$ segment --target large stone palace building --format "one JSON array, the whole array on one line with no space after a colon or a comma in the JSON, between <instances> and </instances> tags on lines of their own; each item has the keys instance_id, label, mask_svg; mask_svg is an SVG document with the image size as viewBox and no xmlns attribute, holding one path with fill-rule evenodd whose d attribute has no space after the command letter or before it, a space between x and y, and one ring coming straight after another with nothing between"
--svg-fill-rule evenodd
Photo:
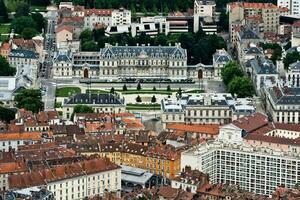
<instances>
[{"instance_id":1,"label":"large stone palace building","mask_svg":"<svg viewBox=\"0 0 300 200\"><path fill-rule=\"evenodd\" d=\"M108 44L98 52L84 52L72 53L68 51L60 51L54 56L52 74L53 78L85 78L110 79L112 80L129 78L148 79L161 79L165 78L170 79L187 79L187 51L178 44L174 46L148 46L144 45L140 46L113 46Z\"/></svg>"},{"instance_id":2,"label":"large stone palace building","mask_svg":"<svg viewBox=\"0 0 300 200\"><path fill-rule=\"evenodd\" d=\"M213 61L212 65L206 65L199 63L195 65L187 65L187 50L182 48L180 43L178 43L173 46L152 46L148 45L126 46L113 46L108 44L97 52L77 52L73 53L70 51L62 49L55 53L53 60L52 77L55 79L70 79L74 78L79 79L117 80L134 79L154 79L159 80L163 79L180 80L190 79L195 80L199 78L213 78L220 79L220 71L231 58L224 49L217 50L213 56Z\"/></svg>"}]
</instances>

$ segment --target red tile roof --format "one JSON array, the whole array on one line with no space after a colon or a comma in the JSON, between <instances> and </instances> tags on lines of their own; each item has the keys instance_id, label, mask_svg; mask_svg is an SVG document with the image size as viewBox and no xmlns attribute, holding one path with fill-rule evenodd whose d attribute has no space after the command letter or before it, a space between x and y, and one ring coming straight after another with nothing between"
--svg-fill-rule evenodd
<instances>
[{"instance_id":1,"label":"red tile roof","mask_svg":"<svg viewBox=\"0 0 300 200\"><path fill-rule=\"evenodd\" d=\"M241 118L238 119L232 122L234 125L240 128L245 130L245 131L249 133L267 125L269 123L268 118L267 116L259 112L252 115Z\"/></svg>"},{"instance_id":2,"label":"red tile roof","mask_svg":"<svg viewBox=\"0 0 300 200\"><path fill-rule=\"evenodd\" d=\"M62 25L63 26L59 26L56 30L57 33L62 32L60 31L66 30L71 33L73 33L73 27L72 26Z\"/></svg>"},{"instance_id":3,"label":"red tile roof","mask_svg":"<svg viewBox=\"0 0 300 200\"><path fill-rule=\"evenodd\" d=\"M12 162L8 163L0 163L0 174L16 173L20 172L24 172L28 171L28 169L26 163L22 162Z\"/></svg>"},{"instance_id":4,"label":"red tile roof","mask_svg":"<svg viewBox=\"0 0 300 200\"><path fill-rule=\"evenodd\" d=\"M202 133L212 135L217 135L219 132L219 125L207 124L209 125L199 125L183 124L176 123L172 124L168 124L166 128L167 129L179 131L191 132L196 133Z\"/></svg>"},{"instance_id":5,"label":"red tile roof","mask_svg":"<svg viewBox=\"0 0 300 200\"><path fill-rule=\"evenodd\" d=\"M19 189L36 186L42 186L48 183L71 178L79 176L83 176L96 173L118 169L121 167L111 162L107 159L99 158L94 159L81 161L82 162L76 162L71 164L67 164L62 166L56 166L51 168L39 170L17 175L11 175L9 178L9 183L10 189Z\"/></svg>"},{"instance_id":6,"label":"red tile roof","mask_svg":"<svg viewBox=\"0 0 300 200\"><path fill-rule=\"evenodd\" d=\"M86 9L85 12L85 16L89 16L95 14L93 15L106 16L111 16L112 10L113 9Z\"/></svg>"}]
</instances>

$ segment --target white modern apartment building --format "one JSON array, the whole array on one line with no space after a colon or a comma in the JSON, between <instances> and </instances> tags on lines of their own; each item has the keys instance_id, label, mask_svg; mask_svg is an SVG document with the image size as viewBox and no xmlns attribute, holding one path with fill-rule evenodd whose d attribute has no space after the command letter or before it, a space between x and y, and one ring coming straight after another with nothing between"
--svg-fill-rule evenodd
<instances>
[{"instance_id":1,"label":"white modern apartment building","mask_svg":"<svg viewBox=\"0 0 300 200\"><path fill-rule=\"evenodd\" d=\"M113 192L120 196L121 184L121 167L111 162L107 159L99 158L88 160L86 160L62 166L56 166L52 168L44 169L16 175L11 175L9 178L9 190L26 189L30 190L30 188L38 186L44 186L54 194L55 199L59 200L82 199L96 195L103 196L105 192Z\"/></svg>"},{"instance_id":2,"label":"white modern apartment building","mask_svg":"<svg viewBox=\"0 0 300 200\"><path fill-rule=\"evenodd\" d=\"M277 0L277 6L287 8L289 9L289 14L291 15L295 15L300 16L300 1L298 0Z\"/></svg>"},{"instance_id":3,"label":"white modern apartment building","mask_svg":"<svg viewBox=\"0 0 300 200\"><path fill-rule=\"evenodd\" d=\"M102 26L112 26L123 25L127 25L131 24L131 11L123 8L122 8L114 10L110 9L85 9L84 24L84 28L94 29L95 27Z\"/></svg>"},{"instance_id":4,"label":"white modern apartment building","mask_svg":"<svg viewBox=\"0 0 300 200\"><path fill-rule=\"evenodd\" d=\"M182 153L181 158L181 168L182 168L188 165L195 169L209 174L210 180L214 183L226 183L238 185L241 189L246 190L260 194L270 195L278 185L284 185L289 188L295 187L293 186L300 181L300 159L299 154L291 151L283 151L253 146L244 143L242 138L243 130L231 124L223 126L220 130L220 133L216 141L208 142L192 148Z\"/></svg>"},{"instance_id":5,"label":"white modern apartment building","mask_svg":"<svg viewBox=\"0 0 300 200\"><path fill-rule=\"evenodd\" d=\"M200 18L206 17L215 18L216 6L216 5L215 1L211 0L195 0L194 5L194 32L196 32L199 30L200 24Z\"/></svg>"}]
</instances>

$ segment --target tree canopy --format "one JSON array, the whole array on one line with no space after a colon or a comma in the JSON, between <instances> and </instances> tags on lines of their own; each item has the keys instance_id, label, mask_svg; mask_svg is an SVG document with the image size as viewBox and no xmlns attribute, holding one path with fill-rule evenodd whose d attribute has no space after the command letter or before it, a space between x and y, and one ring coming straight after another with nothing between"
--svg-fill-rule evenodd
<instances>
[{"instance_id":1,"label":"tree canopy","mask_svg":"<svg viewBox=\"0 0 300 200\"><path fill-rule=\"evenodd\" d=\"M16 110L14 109L7 108L0 106L0 120L4 121L8 123L12 120L15 119Z\"/></svg>"},{"instance_id":2,"label":"tree canopy","mask_svg":"<svg viewBox=\"0 0 300 200\"><path fill-rule=\"evenodd\" d=\"M144 44L157 45L165 46L169 44L175 45L175 43L180 43L183 48L187 50L188 64L196 64L200 62L204 64L211 64L212 59L212 55L216 52L216 49L226 49L226 43L222 37L215 35L207 35L201 30L196 33L190 33L174 34L168 35L160 34L152 38L144 33L138 36L133 37L126 33L114 35L106 37L103 29L99 29L92 32L88 30L83 31L80 37L83 50L87 50L92 51L96 50L96 42L99 48L103 48L105 45L105 43L109 43L113 45L117 44L124 46L127 44L129 46L135 46L138 44ZM89 42L88 49L86 46L88 41Z\"/></svg>"},{"instance_id":3,"label":"tree canopy","mask_svg":"<svg viewBox=\"0 0 300 200\"><path fill-rule=\"evenodd\" d=\"M16 101L16 107L21 108L25 108L25 109L33 112L36 113L42 110L44 105L42 101L42 97L41 92L40 90L30 89L23 89L16 95L14 100Z\"/></svg>"},{"instance_id":4,"label":"tree canopy","mask_svg":"<svg viewBox=\"0 0 300 200\"><path fill-rule=\"evenodd\" d=\"M240 98L247 97L252 97L255 93L251 80L247 77L244 74L241 68L241 66L234 61L230 61L222 68L221 75L222 79L224 83L227 87L229 91L232 95L237 95L237 97L242 97Z\"/></svg>"},{"instance_id":5,"label":"tree canopy","mask_svg":"<svg viewBox=\"0 0 300 200\"><path fill-rule=\"evenodd\" d=\"M285 70L286 69L288 69L289 65L295 62L300 61L300 53L296 51L292 52L290 52L286 54L286 56L283 60Z\"/></svg>"},{"instance_id":6,"label":"tree canopy","mask_svg":"<svg viewBox=\"0 0 300 200\"><path fill-rule=\"evenodd\" d=\"M244 75L242 70L240 66L234 61L231 61L227 63L221 71L221 76L223 81L225 85L227 85L236 77L242 77Z\"/></svg>"},{"instance_id":7,"label":"tree canopy","mask_svg":"<svg viewBox=\"0 0 300 200\"><path fill-rule=\"evenodd\" d=\"M13 28L15 32L19 34L21 34L25 28L31 28L37 30L37 23L31 18L33 17L27 16L22 16L24 17L19 17L14 19L11 24L12 30Z\"/></svg>"},{"instance_id":8,"label":"tree canopy","mask_svg":"<svg viewBox=\"0 0 300 200\"><path fill-rule=\"evenodd\" d=\"M118 9L116 8L123 7L129 9L136 12L149 12L153 13L162 12L165 16L171 11L187 11L188 8L192 8L195 0L138 0L140 1L134 0L54 0L54 2L58 4L62 1L70 1L77 5L83 5L89 8L113 8ZM217 0L216 2L217 10L220 11L226 7L226 4L237 0ZM276 0L248 0L248 2L261 2L272 3L276 4Z\"/></svg>"},{"instance_id":9,"label":"tree canopy","mask_svg":"<svg viewBox=\"0 0 300 200\"><path fill-rule=\"evenodd\" d=\"M275 64L277 60L280 60L282 56L282 49L280 45L276 43L264 43L266 44L262 44L262 48L265 50L268 49L272 49L273 51L271 59L273 62Z\"/></svg>"},{"instance_id":10,"label":"tree canopy","mask_svg":"<svg viewBox=\"0 0 300 200\"><path fill-rule=\"evenodd\" d=\"M16 71L16 68L10 67L10 66L6 58L0 55L0 76L11 76L15 75Z\"/></svg>"},{"instance_id":11,"label":"tree canopy","mask_svg":"<svg viewBox=\"0 0 300 200\"><path fill-rule=\"evenodd\" d=\"M16 9L15 15L16 19L18 17L26 16L29 16L30 10L30 6L26 3L22 3L18 4L18 5Z\"/></svg>"},{"instance_id":12,"label":"tree canopy","mask_svg":"<svg viewBox=\"0 0 300 200\"><path fill-rule=\"evenodd\" d=\"M233 95L237 95L237 97L241 98L248 97L252 97L255 93L253 85L251 81L248 77L244 76L242 77L236 77L232 80L230 82L228 86L229 90L229 92Z\"/></svg>"},{"instance_id":13,"label":"tree canopy","mask_svg":"<svg viewBox=\"0 0 300 200\"><path fill-rule=\"evenodd\" d=\"M74 108L73 113L94 113L93 109L90 107L86 105L84 105L78 104L80 105L76 105Z\"/></svg>"},{"instance_id":14,"label":"tree canopy","mask_svg":"<svg viewBox=\"0 0 300 200\"><path fill-rule=\"evenodd\" d=\"M8 14L6 6L4 2L4 0L0 0L0 23L6 22L8 19Z\"/></svg>"}]
</instances>

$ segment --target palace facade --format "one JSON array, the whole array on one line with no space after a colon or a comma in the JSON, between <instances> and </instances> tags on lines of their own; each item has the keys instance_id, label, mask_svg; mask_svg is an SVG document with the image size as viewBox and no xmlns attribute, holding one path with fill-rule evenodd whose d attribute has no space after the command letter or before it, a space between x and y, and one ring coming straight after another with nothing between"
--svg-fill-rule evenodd
<instances>
[{"instance_id":1,"label":"palace facade","mask_svg":"<svg viewBox=\"0 0 300 200\"><path fill-rule=\"evenodd\" d=\"M174 46L148 46L144 45L140 46L113 46L108 44L98 52L86 52L70 53L72 52L62 50L56 53L53 60L52 76L56 79L75 78L85 78L113 80L122 79L187 79L187 51L178 44Z\"/></svg>"}]
</instances>

